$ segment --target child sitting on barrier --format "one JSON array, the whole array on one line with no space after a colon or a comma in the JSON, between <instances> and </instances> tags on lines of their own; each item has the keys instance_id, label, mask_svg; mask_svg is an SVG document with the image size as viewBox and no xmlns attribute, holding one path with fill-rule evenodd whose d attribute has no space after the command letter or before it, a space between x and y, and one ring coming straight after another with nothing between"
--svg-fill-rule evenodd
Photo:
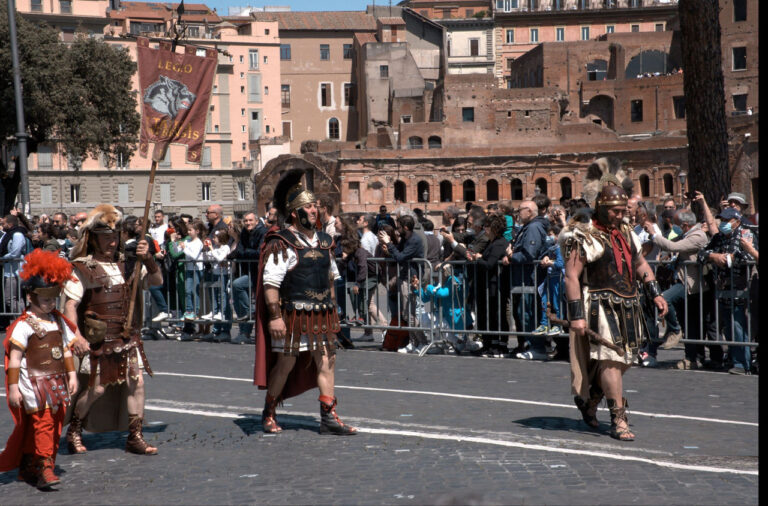
<instances>
[{"instance_id":1,"label":"child sitting on barrier","mask_svg":"<svg viewBox=\"0 0 768 506\"><path fill-rule=\"evenodd\" d=\"M415 275L412 280L412 288L417 295L421 307L417 306L417 314L421 314L420 325L425 328L434 327L450 345L456 354L460 354L467 346L467 336L454 331L465 331L464 283L461 275L454 272L453 266L447 262L439 265L436 271L439 275L437 284L420 284ZM428 312L425 303L431 303Z\"/></svg>"},{"instance_id":2,"label":"child sitting on barrier","mask_svg":"<svg viewBox=\"0 0 768 506\"><path fill-rule=\"evenodd\" d=\"M563 285L565 267L559 246L556 242L556 238L560 231L559 225L550 224L546 241L546 249L540 259L540 267L546 268L546 275L543 282L538 286L541 302L541 310L540 325L532 332L536 335L556 336L563 333L563 329L557 325L550 326L547 314L547 305L551 303L551 310L558 318L562 318L560 302Z\"/></svg>"}]
</instances>

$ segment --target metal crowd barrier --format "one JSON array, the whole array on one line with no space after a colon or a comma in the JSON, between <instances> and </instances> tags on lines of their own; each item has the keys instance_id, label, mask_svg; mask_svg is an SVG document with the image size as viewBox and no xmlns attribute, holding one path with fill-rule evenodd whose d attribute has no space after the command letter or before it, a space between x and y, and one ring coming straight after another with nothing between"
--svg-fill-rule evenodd
<instances>
[{"instance_id":1,"label":"metal crowd barrier","mask_svg":"<svg viewBox=\"0 0 768 506\"><path fill-rule=\"evenodd\" d=\"M422 334L419 338L427 344L422 354L431 347L452 344L450 336L475 336L506 339L510 337L525 338L543 337L532 333L541 320L541 296L560 301L559 317L565 318L565 297L562 269L543 278L539 263L505 265L500 262L488 270L471 261L451 261L432 266L426 259L414 259L400 264L391 258L369 258L365 279L357 294L353 293L353 279L337 285L337 299L344 329L358 328L368 332L398 330ZM179 326L183 324L214 325L227 328L235 324L251 328L254 323L254 282L248 275L256 260L225 261L215 266L208 262L177 260L172 263L170 272L164 267L164 284L159 291L145 293L145 326L150 329L162 329L170 325ZM686 275L690 272L701 289L685 295L678 305L677 320L685 334L681 342L687 345L758 347L758 319L752 317L753 306L757 306L758 269L754 262L744 266L744 275L731 268L719 287L713 284L714 267L691 262L676 263L656 261L650 263L654 269L682 267ZM0 315L12 320L23 310L24 302L17 274L21 260L0 261L3 267L2 300ZM168 307L169 318L162 322L151 322L161 306L158 292ZM658 332L658 310L649 311L646 320ZM568 334L560 333L542 336L546 339L563 338ZM340 274L345 275L344 260L336 259ZM430 293L435 286L442 291L439 297ZM657 344L661 342L661 336L655 335L652 340ZM192 309L186 296L191 289ZM446 315L463 315L462 318L445 318ZM191 308L194 318L184 318ZM219 310L221 319L210 317Z\"/></svg>"}]
</instances>

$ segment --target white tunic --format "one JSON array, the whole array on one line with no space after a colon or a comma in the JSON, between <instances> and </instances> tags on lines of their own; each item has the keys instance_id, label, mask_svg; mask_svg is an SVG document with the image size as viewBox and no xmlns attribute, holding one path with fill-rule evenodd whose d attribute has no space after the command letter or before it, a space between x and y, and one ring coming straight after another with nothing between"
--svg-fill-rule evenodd
<instances>
[{"instance_id":1,"label":"white tunic","mask_svg":"<svg viewBox=\"0 0 768 506\"><path fill-rule=\"evenodd\" d=\"M38 406L34 391L30 380L25 353L22 357L20 364L19 379L18 386L23 399L24 406L27 413L35 412L45 408L51 408L50 399L46 398L46 405L42 408ZM20 321L15 326L9 338L12 343L24 351L26 350L30 336L33 336L35 333L31 326L25 321ZM75 336L68 326L62 321L62 340L63 350L69 349ZM44 320L40 320L40 326L47 331L58 331L58 326L56 322ZM52 409L54 412L59 408L53 405Z\"/></svg>"}]
</instances>

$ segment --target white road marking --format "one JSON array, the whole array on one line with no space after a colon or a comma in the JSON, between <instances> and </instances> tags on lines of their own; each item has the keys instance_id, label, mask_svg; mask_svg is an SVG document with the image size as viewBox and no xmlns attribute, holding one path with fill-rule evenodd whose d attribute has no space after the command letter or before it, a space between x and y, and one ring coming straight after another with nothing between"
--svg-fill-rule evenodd
<instances>
[{"instance_id":1,"label":"white road marking","mask_svg":"<svg viewBox=\"0 0 768 506\"><path fill-rule=\"evenodd\" d=\"M404 430L384 429L365 427L357 427L360 433L387 435L447 441L481 444L548 452L600 458L613 460L643 463L678 470L758 476L758 471L709 466L691 465L637 456L562 447L501 440L484 437L466 436L452 434ZM146 410L176 413L218 418L237 419L256 418L256 415L246 415L232 412L216 411L159 406L150 403L145 406ZM292 420L292 424L299 425L316 426L316 422L311 422L299 420Z\"/></svg>"},{"instance_id":2,"label":"white road marking","mask_svg":"<svg viewBox=\"0 0 768 506\"><path fill-rule=\"evenodd\" d=\"M335 388L341 389L408 394L455 398L471 400L480 400L552 407L560 408L577 409L574 404L565 404L497 397L471 395L441 392L432 392L412 390L335 385ZM656 418L678 419L714 423L741 425L759 427L758 423L734 420L698 417L658 413L653 413L631 410L632 415L644 416ZM195 378L252 383L252 379L180 373L162 372L153 372L158 376L186 377ZM603 411L608 411L607 408L598 408Z\"/></svg>"}]
</instances>

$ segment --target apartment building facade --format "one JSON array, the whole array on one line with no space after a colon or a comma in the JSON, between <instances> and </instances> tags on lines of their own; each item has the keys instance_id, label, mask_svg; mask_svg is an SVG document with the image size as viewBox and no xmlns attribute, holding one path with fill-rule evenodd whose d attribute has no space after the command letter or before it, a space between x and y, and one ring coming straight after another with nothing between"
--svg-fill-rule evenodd
<instances>
[{"instance_id":1,"label":"apartment building facade","mask_svg":"<svg viewBox=\"0 0 768 506\"><path fill-rule=\"evenodd\" d=\"M206 206L214 202L222 204L227 214L241 215L253 207L253 177L267 159L288 151L288 146L282 139L280 96L280 46L277 23L252 20L237 26L226 22L204 4L185 4L186 37L181 43L218 49L219 58L206 125L206 136L201 165L186 164L186 147L171 145L164 160L159 162L152 199L154 207L173 213L187 213L200 217ZM88 159L81 166L70 163L56 143L41 146L29 159L31 204L34 213L75 212L105 201L119 204L129 213L140 213L143 209L151 160L135 153L130 160L120 160L117 167L107 168L102 159ZM111 6L102 1L103 37L107 43L122 47L136 60L136 35L148 36L154 46L169 30L177 4L124 2ZM77 13L78 3L95 4L90 0L73 0L73 10ZM138 76L134 76L134 89L138 91Z\"/></svg>"},{"instance_id":2,"label":"apartment building facade","mask_svg":"<svg viewBox=\"0 0 768 506\"><path fill-rule=\"evenodd\" d=\"M512 62L541 43L548 42L562 42L595 40L602 35L616 33L665 32L669 21L677 16L677 0L493 0L493 11L495 26L495 74L501 86L512 87L509 70Z\"/></svg>"}]
</instances>

